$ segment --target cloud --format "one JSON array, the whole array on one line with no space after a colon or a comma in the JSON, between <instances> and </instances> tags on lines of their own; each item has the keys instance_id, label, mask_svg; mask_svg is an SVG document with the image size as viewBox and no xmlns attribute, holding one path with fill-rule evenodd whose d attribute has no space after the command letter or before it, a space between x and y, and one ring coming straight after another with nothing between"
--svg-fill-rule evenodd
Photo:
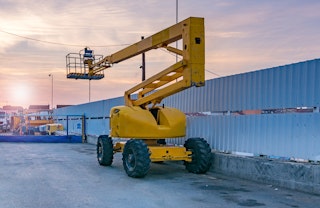
<instances>
[{"instance_id":1,"label":"cloud","mask_svg":"<svg viewBox=\"0 0 320 208\"><path fill-rule=\"evenodd\" d=\"M108 55L122 49L124 44L131 44L140 40L141 36L149 36L175 23L176 19L175 1L140 0L132 1L125 0L121 1L101 0L91 1L84 0L58 1L15 0L15 1L0 1L0 29L14 34L44 41L70 45L52 44L27 39L0 32L0 85L1 89L7 88L13 89L15 83L25 81L34 91L32 98L34 103L45 104L50 103L50 84L49 73L54 74L55 88L55 104L74 104L88 102L88 80L66 80L65 57L70 52L78 53L83 47L76 47L71 45L90 46L98 54ZM205 0L201 1L185 0L179 2L179 21L191 16L205 17L206 39L206 69L211 70L217 74L226 75L238 73L315 58L319 57L319 26L320 14L317 10L320 6L320 2L315 0L281 0L260 1L242 0ZM140 82L141 74L139 67L141 63L141 57L140 56L118 64L105 72L106 78L99 81L91 81L92 89L92 100L121 96L125 90ZM175 57L161 50L147 53L147 78L175 62ZM1 98L5 97L10 105L9 95L1 94ZM207 78L215 78L210 73L206 73Z\"/></svg>"}]
</instances>

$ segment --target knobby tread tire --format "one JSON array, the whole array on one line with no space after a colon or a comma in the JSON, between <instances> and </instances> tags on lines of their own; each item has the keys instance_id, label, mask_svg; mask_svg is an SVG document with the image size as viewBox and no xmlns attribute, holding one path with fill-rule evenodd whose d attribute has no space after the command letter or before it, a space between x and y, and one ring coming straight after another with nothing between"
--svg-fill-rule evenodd
<instances>
[{"instance_id":1,"label":"knobby tread tire","mask_svg":"<svg viewBox=\"0 0 320 208\"><path fill-rule=\"evenodd\" d=\"M123 152L123 166L126 172L129 177L140 178L144 177L148 172L150 168L150 162L151 164L150 155L147 145L142 140L132 139L126 142Z\"/></svg>"},{"instance_id":2,"label":"knobby tread tire","mask_svg":"<svg viewBox=\"0 0 320 208\"><path fill-rule=\"evenodd\" d=\"M198 174L202 174L207 172L210 168L212 164L212 158L211 149L207 141L202 138L190 138L185 142L184 146L187 150L192 151L192 162L185 162L186 169L190 172Z\"/></svg>"},{"instance_id":3,"label":"knobby tread tire","mask_svg":"<svg viewBox=\"0 0 320 208\"><path fill-rule=\"evenodd\" d=\"M96 148L97 154L97 159L100 165L105 166L109 166L112 164L113 160L113 153L114 155L112 139L107 135L102 135L98 137L97 146L97 150Z\"/></svg>"}]
</instances>

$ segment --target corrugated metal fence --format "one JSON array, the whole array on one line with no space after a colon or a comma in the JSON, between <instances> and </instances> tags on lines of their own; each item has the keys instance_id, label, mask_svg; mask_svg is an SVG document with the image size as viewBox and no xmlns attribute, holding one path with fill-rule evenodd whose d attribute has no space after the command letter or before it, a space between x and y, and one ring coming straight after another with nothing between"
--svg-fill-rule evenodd
<instances>
[{"instance_id":1,"label":"corrugated metal fence","mask_svg":"<svg viewBox=\"0 0 320 208\"><path fill-rule=\"evenodd\" d=\"M319 111L320 105L320 59L309 61L252 72L215 79L206 81L206 86L201 88L191 88L165 99L162 103L166 106L175 107L185 112L188 116L187 137L205 137L214 150L226 152L238 152L288 158L295 158L320 161L320 115ZM55 110L56 115L86 114L87 120L87 133L92 135L107 134L109 125L109 111L112 106L123 105L123 97L59 109ZM183 139L177 140L182 143Z\"/></svg>"}]
</instances>

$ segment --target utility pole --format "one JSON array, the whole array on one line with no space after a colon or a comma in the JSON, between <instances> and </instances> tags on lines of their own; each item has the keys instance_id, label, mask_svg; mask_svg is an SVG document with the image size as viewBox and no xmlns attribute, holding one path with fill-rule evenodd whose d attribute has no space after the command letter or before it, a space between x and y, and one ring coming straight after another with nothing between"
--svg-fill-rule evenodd
<instances>
[{"instance_id":1,"label":"utility pole","mask_svg":"<svg viewBox=\"0 0 320 208\"><path fill-rule=\"evenodd\" d=\"M145 79L145 53L142 53L142 67L141 65L142 73L142 81L146 80ZM144 38L144 36L141 36L141 40L145 39Z\"/></svg>"},{"instance_id":2,"label":"utility pole","mask_svg":"<svg viewBox=\"0 0 320 208\"><path fill-rule=\"evenodd\" d=\"M51 77L51 109L53 109L53 74L49 74L49 77Z\"/></svg>"}]
</instances>

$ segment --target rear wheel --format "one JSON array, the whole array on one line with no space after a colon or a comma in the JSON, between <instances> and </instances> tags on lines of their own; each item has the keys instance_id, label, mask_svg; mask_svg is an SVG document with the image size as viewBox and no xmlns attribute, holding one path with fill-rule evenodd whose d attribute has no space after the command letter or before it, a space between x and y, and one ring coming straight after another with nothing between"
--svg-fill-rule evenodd
<instances>
[{"instance_id":1,"label":"rear wheel","mask_svg":"<svg viewBox=\"0 0 320 208\"><path fill-rule=\"evenodd\" d=\"M123 166L128 176L136 178L140 178L145 176L149 170L150 168L150 163L151 161L149 155L149 151L147 146L142 140L130 139L125 145L123 152Z\"/></svg>"},{"instance_id":2,"label":"rear wheel","mask_svg":"<svg viewBox=\"0 0 320 208\"><path fill-rule=\"evenodd\" d=\"M211 149L207 141L202 138L189 138L185 143L184 145L186 149L192 152L192 161L190 162L185 162L186 169L190 172L198 174L205 173L210 169L212 162Z\"/></svg>"},{"instance_id":3,"label":"rear wheel","mask_svg":"<svg viewBox=\"0 0 320 208\"><path fill-rule=\"evenodd\" d=\"M106 135L102 135L98 137L97 146L97 159L100 165L106 166L110 166L112 164L113 160L113 146L112 139Z\"/></svg>"}]
</instances>

